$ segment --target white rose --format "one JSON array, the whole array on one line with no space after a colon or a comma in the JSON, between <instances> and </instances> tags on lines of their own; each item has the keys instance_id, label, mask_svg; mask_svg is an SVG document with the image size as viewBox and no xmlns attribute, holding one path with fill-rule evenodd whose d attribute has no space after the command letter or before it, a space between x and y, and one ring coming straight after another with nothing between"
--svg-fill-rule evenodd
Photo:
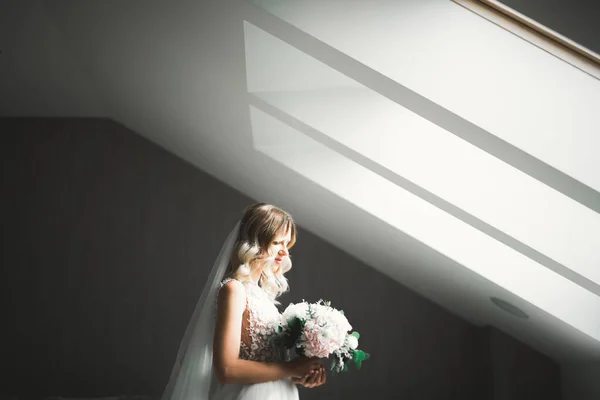
<instances>
[{"instance_id":1,"label":"white rose","mask_svg":"<svg viewBox=\"0 0 600 400\"><path fill-rule=\"evenodd\" d=\"M294 318L300 318L304 319L307 317L308 303L303 302L296 304L290 304L286 309L283 314L284 319L287 320Z\"/></svg>"},{"instance_id":2,"label":"white rose","mask_svg":"<svg viewBox=\"0 0 600 400\"><path fill-rule=\"evenodd\" d=\"M347 338L349 347L352 349L356 349L358 345L358 339L355 337L351 335L350 334Z\"/></svg>"}]
</instances>

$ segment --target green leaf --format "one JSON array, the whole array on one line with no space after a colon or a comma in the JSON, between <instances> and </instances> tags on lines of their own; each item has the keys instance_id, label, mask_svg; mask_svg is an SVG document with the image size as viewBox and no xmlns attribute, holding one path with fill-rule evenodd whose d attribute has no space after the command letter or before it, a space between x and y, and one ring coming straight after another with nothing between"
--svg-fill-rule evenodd
<instances>
[{"instance_id":1,"label":"green leaf","mask_svg":"<svg viewBox=\"0 0 600 400\"><path fill-rule=\"evenodd\" d=\"M360 339L360 334L357 332L355 331L351 333L351 336L354 336L357 340Z\"/></svg>"},{"instance_id":2,"label":"green leaf","mask_svg":"<svg viewBox=\"0 0 600 400\"><path fill-rule=\"evenodd\" d=\"M354 351L353 360L359 362L365 360L365 352L361 350L356 350Z\"/></svg>"},{"instance_id":3,"label":"green leaf","mask_svg":"<svg viewBox=\"0 0 600 400\"><path fill-rule=\"evenodd\" d=\"M303 325L301 319L297 318L293 318L288 321L288 330L284 337L284 341L285 345L288 349L292 348L299 338L301 334Z\"/></svg>"}]
</instances>

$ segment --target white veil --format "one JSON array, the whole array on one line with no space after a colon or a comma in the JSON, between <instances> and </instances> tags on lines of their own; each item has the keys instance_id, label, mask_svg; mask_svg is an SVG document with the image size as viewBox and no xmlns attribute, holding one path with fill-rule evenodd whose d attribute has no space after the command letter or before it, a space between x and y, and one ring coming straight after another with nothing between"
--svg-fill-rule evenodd
<instances>
[{"instance_id":1,"label":"white veil","mask_svg":"<svg viewBox=\"0 0 600 400\"><path fill-rule=\"evenodd\" d=\"M216 318L216 300L220 283L228 266L237 237L240 225L238 221L223 245L209 275L197 305L187 327L181 343L169 381L163 394L161 400L208 400L211 389L218 383L213 375L212 361L213 357L212 351L214 330Z\"/></svg>"}]
</instances>

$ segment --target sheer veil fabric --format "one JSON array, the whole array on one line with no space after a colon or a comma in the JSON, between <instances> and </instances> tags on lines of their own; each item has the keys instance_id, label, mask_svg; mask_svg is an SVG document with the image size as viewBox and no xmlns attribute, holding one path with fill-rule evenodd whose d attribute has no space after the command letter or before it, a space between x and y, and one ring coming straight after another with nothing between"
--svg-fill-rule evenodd
<instances>
[{"instance_id":1,"label":"sheer veil fabric","mask_svg":"<svg viewBox=\"0 0 600 400\"><path fill-rule=\"evenodd\" d=\"M212 365L213 357L212 351L213 339L216 317L216 301L221 281L227 269L240 227L239 220L228 236L220 251L206 282L193 314L184 333L170 378L163 394L161 400L207 400L219 385L218 381L214 378Z\"/></svg>"}]
</instances>

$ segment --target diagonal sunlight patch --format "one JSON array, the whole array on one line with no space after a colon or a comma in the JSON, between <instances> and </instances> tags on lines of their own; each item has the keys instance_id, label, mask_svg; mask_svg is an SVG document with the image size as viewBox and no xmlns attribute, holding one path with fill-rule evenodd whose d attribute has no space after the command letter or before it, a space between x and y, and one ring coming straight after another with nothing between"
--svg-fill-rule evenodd
<instances>
[{"instance_id":1,"label":"diagonal sunlight patch","mask_svg":"<svg viewBox=\"0 0 600 400\"><path fill-rule=\"evenodd\" d=\"M596 151L600 144L600 137L597 133L600 116L596 111L600 105L600 82L579 70L452 2L381 0L364 7L364 2L336 0L332 1L307 0L300 2L288 2L277 0L250 0L256 6L247 10L247 19L318 59L490 153L594 209L600 213L600 175L596 173L600 166Z\"/></svg>"},{"instance_id":2,"label":"diagonal sunlight patch","mask_svg":"<svg viewBox=\"0 0 600 400\"><path fill-rule=\"evenodd\" d=\"M600 283L600 214L590 209L401 106L371 90L258 28L246 22L245 27L248 89L257 97L349 149L364 156L402 178L432 194L431 202L499 240L498 232L507 235L506 243L556 271L573 271L580 276L579 283L590 281L590 286L597 288ZM457 209L454 213L451 207L441 207L445 201Z\"/></svg>"},{"instance_id":3,"label":"diagonal sunlight patch","mask_svg":"<svg viewBox=\"0 0 600 400\"><path fill-rule=\"evenodd\" d=\"M600 324L591 316L600 315L600 298L569 280L467 224L345 157L299 132L255 107L250 106L252 128L257 150L376 217L492 282L512 292L521 298L596 340L600 341Z\"/></svg>"}]
</instances>

